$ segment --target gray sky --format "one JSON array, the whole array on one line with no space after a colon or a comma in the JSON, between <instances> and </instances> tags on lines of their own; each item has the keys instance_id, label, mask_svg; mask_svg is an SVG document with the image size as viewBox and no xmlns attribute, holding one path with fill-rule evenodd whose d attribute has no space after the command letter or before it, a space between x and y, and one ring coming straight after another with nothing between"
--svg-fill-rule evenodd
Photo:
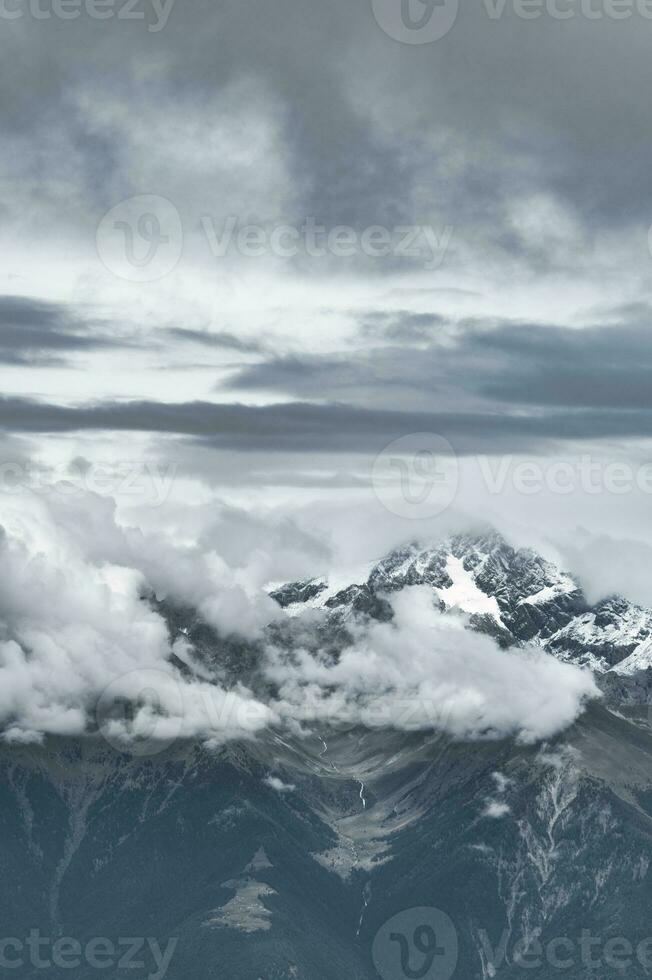
<instances>
[{"instance_id":1,"label":"gray sky","mask_svg":"<svg viewBox=\"0 0 652 980\"><path fill-rule=\"evenodd\" d=\"M63 12L55 0L6 0L1 17L4 77L0 101L2 124L0 355L4 380L0 416L4 462L28 459L38 469L65 468L78 459L119 467L150 459L176 465L179 498L196 503L230 494L275 506L346 505L373 491L373 460L397 439L423 432L446 438L459 459L582 459L645 465L652 430L650 383L652 284L648 231L652 217L649 38L652 21L643 0L616 8L609 0L545 0L529 17L515 0L429 6L411 0L410 14L425 34L400 24L400 0L318 3L142 0L131 11L119 0L100 19L89 0ZM586 487L576 482L565 504L568 524L591 515ZM471 509L493 515L501 496L478 484ZM549 512L542 497L530 501L524 522L536 528ZM614 532L614 493L596 523L595 533ZM635 485L631 515L645 507L648 494ZM439 24L450 28L428 44L426 33Z\"/></svg>"}]
</instances>

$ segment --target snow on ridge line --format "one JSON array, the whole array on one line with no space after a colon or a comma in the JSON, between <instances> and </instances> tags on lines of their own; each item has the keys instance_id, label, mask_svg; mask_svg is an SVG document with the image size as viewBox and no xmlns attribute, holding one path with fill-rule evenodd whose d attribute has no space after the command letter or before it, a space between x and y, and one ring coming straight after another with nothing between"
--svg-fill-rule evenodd
<instances>
[{"instance_id":1,"label":"snow on ridge line","mask_svg":"<svg viewBox=\"0 0 652 980\"><path fill-rule=\"evenodd\" d=\"M577 590L577 584L568 576L562 575L559 581L551 586L547 586L535 593L519 600L519 605L528 604L541 604L564 595L568 595Z\"/></svg>"},{"instance_id":2,"label":"snow on ridge line","mask_svg":"<svg viewBox=\"0 0 652 980\"><path fill-rule=\"evenodd\" d=\"M464 567L463 560L449 553L446 559L446 570L452 584L448 587L434 588L434 592L448 608L456 608L467 614L490 615L503 628L500 608L495 597L489 596L479 588L470 572ZM328 600L347 588L357 585L362 586L379 563L372 561L355 568L351 568L315 578L311 582L325 586L317 594L306 600L289 604L285 608L286 613L292 617L309 608L323 608ZM394 576L405 570L415 558L410 555L401 566L392 570Z\"/></svg>"},{"instance_id":3,"label":"snow on ridge line","mask_svg":"<svg viewBox=\"0 0 652 980\"><path fill-rule=\"evenodd\" d=\"M361 586L366 583L372 570L376 567L377 561L371 561L355 567L351 567L309 580L312 584L325 586L316 595L304 601L299 601L285 606L285 612L291 616L295 616L307 609L324 607L327 601L342 591L353 586Z\"/></svg>"},{"instance_id":4,"label":"snow on ridge line","mask_svg":"<svg viewBox=\"0 0 652 980\"><path fill-rule=\"evenodd\" d=\"M623 676L632 675L648 668L652 667L652 639L647 639L640 644L627 658L616 665L612 668L612 672Z\"/></svg>"}]
</instances>

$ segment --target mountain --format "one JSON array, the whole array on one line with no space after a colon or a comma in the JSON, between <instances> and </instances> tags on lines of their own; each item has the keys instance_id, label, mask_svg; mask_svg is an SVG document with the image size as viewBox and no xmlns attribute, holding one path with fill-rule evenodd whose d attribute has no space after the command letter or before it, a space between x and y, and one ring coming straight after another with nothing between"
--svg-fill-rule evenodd
<instances>
[{"instance_id":1,"label":"mountain","mask_svg":"<svg viewBox=\"0 0 652 980\"><path fill-rule=\"evenodd\" d=\"M364 614L381 617L388 612L383 596L411 585L428 585L441 609L456 609L468 615L472 627L495 636L503 645L537 644L562 660L583 664L601 674L608 672L631 676L652 668L652 610L642 608L619 596L607 597L591 607L574 577L530 549L512 547L496 531L473 535L454 535L429 550L411 544L364 568L351 580L321 578L292 583L273 590L273 598L294 617L308 608L320 608L333 614L333 621L345 622L351 615Z\"/></svg>"},{"instance_id":2,"label":"mountain","mask_svg":"<svg viewBox=\"0 0 652 980\"><path fill-rule=\"evenodd\" d=\"M105 937L123 956L126 936L144 939L137 958L144 968L127 973L115 960L103 974L112 978L159 976L150 947L174 952L165 974L171 980L212 978L300 980L413 976L390 971L397 946L387 940L385 924L398 916L415 971L425 961L414 944L415 931L440 914L453 924L456 950L446 941L433 977L481 978L523 975L513 956L523 942L540 942L547 951L535 975L550 980L560 974L548 945L563 936L572 941L573 978L623 976L607 959L620 936L636 950L650 935L652 808L652 739L649 733L595 705L565 736L544 747L521 747L512 742L463 744L432 734L321 728L302 740L271 732L264 741L214 752L183 744L154 759L135 759L115 753L99 741L83 744L52 740L46 746L4 749L1 758L0 856L3 872L0 896L5 936L73 937L85 950L96 937ZM581 961L580 942L587 929L595 939L599 973ZM47 976L87 978L88 967L58 969L52 965ZM627 977L650 975L632 953ZM18 976L35 979L44 972L26 962Z\"/></svg>"},{"instance_id":3,"label":"mountain","mask_svg":"<svg viewBox=\"0 0 652 980\"><path fill-rule=\"evenodd\" d=\"M652 731L646 713L650 613L614 596L591 608L573 578L530 550L514 549L495 534L451 537L433 549L402 548L358 573L280 586L272 594L289 615L269 628L276 641L313 643L336 654L355 622L392 617L388 596L408 585L427 585L442 609L464 611L471 629L493 635L505 648L534 643L564 660L592 664L600 673L606 697L591 703L572 727L543 744L525 744L516 738L461 740L436 732L325 724L268 729L259 737L217 748L186 740L146 756L114 749L97 732L81 739L49 737L43 744L0 744L0 904L5 942L1 967L22 962L7 974L33 980L46 972L53 979L89 980L89 962L101 952L104 977L163 980L406 980L488 980L492 977L589 980L651 977ZM225 680L243 680L260 690L260 647L217 635L194 611L162 603L172 635L183 632L199 661ZM197 667L178 659L181 675Z\"/></svg>"}]
</instances>

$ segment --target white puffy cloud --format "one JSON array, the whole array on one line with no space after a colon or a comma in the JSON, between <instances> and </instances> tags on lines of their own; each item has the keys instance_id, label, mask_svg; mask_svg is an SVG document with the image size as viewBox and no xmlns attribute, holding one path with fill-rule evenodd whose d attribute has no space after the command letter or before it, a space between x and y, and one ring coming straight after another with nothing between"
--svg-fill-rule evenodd
<instances>
[{"instance_id":1,"label":"white puffy cloud","mask_svg":"<svg viewBox=\"0 0 652 980\"><path fill-rule=\"evenodd\" d=\"M279 793L285 793L294 791L296 787L292 784L288 784L279 778L269 774L263 781L268 787Z\"/></svg>"},{"instance_id":2,"label":"white puffy cloud","mask_svg":"<svg viewBox=\"0 0 652 980\"><path fill-rule=\"evenodd\" d=\"M493 800L488 800L482 816L494 819L498 819L510 813L511 809L509 805L504 802Z\"/></svg>"},{"instance_id":3,"label":"white puffy cloud","mask_svg":"<svg viewBox=\"0 0 652 980\"><path fill-rule=\"evenodd\" d=\"M3 510L4 529L0 543L0 724L6 726L6 740L23 741L41 733L79 735L87 732L103 696L137 702L136 715L128 720L108 714L101 720L103 733L116 742L131 737L171 741L180 736L210 737L213 741L249 735L275 720L274 713L243 688L227 691L204 680L182 681L169 659L174 649L164 619L141 598L156 560L152 543L143 542L144 567L130 566L134 554L127 537L114 523L108 502L89 497L77 512L81 533L75 535L62 517L61 502L27 494ZM223 583L222 606L212 618L220 625L249 626L255 617L225 568L216 570L209 556L176 554L170 545L157 555L169 570L171 593L204 608Z\"/></svg>"},{"instance_id":4,"label":"white puffy cloud","mask_svg":"<svg viewBox=\"0 0 652 980\"><path fill-rule=\"evenodd\" d=\"M462 619L436 610L431 590L425 586L412 586L393 596L394 621L372 624L336 661L326 660L304 650L289 656L280 650L271 651L268 671L280 688L278 712L306 721L317 720L359 723L375 727L387 725L403 729L440 728L460 739L515 735L525 743L548 737L572 723L581 711L585 700L599 695L590 672L560 662L539 649L502 650L491 637L467 630Z\"/></svg>"},{"instance_id":5,"label":"white puffy cloud","mask_svg":"<svg viewBox=\"0 0 652 980\"><path fill-rule=\"evenodd\" d=\"M208 519L205 513L201 533L184 536L167 533L163 514L154 529L147 531L120 523L113 500L92 494L69 496L55 492L48 504L48 512L59 531L73 541L79 552L95 563L109 562L138 570L144 582L160 599L169 597L195 608L206 621L224 634L234 632L249 638L259 634L263 627L279 614L278 607L261 588L260 560L257 551L250 542L245 548L244 539L238 563L232 546L229 564L221 555L222 530L225 521L219 521L220 508L216 506L214 516Z\"/></svg>"}]
</instances>

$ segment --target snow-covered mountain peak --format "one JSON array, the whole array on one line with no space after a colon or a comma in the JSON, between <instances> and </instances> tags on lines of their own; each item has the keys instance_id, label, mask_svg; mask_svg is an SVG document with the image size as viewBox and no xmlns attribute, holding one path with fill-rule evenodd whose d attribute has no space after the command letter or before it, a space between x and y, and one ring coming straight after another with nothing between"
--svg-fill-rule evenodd
<instances>
[{"instance_id":1,"label":"snow-covered mountain peak","mask_svg":"<svg viewBox=\"0 0 652 980\"><path fill-rule=\"evenodd\" d=\"M322 608L342 622L355 615L388 616L387 595L411 585L428 585L442 608L467 614L473 627L492 634L504 645L520 645L527 642L538 644L561 659L584 664L601 673L609 671L630 675L652 667L652 612L615 595L591 606L573 576L530 548L514 548L498 533L490 530L475 534L456 534L426 548L413 543L395 550L379 560L351 572L284 585L271 594L294 617L311 608Z\"/></svg>"}]
</instances>

